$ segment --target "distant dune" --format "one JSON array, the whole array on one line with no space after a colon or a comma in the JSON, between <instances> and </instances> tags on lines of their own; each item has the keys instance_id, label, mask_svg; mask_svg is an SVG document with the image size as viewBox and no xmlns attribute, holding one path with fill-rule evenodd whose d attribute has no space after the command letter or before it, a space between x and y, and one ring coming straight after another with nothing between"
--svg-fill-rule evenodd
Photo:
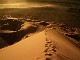
<instances>
[{"instance_id":1,"label":"distant dune","mask_svg":"<svg viewBox=\"0 0 80 60\"><path fill-rule=\"evenodd\" d=\"M64 4L62 5L58 6L60 5L53 7L38 7L26 9L12 8L0 9L0 19L2 19L2 17L5 18L2 16L9 15L10 15L14 17L21 18L27 18L25 19L30 18L32 20L36 20L41 21L41 20L53 22L57 22L64 23L70 26L76 27L80 27L80 23L79 25L80 19L80 7L79 9L80 6L76 4Z\"/></svg>"}]
</instances>

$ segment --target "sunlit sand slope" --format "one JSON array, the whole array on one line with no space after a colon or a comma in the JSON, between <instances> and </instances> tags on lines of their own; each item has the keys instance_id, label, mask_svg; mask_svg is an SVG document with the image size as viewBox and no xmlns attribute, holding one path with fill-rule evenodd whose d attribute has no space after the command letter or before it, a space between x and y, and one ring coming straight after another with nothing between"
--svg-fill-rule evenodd
<instances>
[{"instance_id":1,"label":"sunlit sand slope","mask_svg":"<svg viewBox=\"0 0 80 60\"><path fill-rule=\"evenodd\" d=\"M71 39L69 39L65 36L59 32L55 30L51 29L47 29L49 30L45 30L28 38L24 39L17 43L13 45L9 46L5 48L0 49L0 60L80 60L80 56L79 58L80 54L80 49L76 46L74 46L76 45L69 40Z\"/></svg>"},{"instance_id":2,"label":"sunlit sand slope","mask_svg":"<svg viewBox=\"0 0 80 60\"><path fill-rule=\"evenodd\" d=\"M76 43L72 43L71 40L59 32L55 30L46 30L46 34L47 40L48 40L52 42L47 42L48 44L48 49L49 53L53 54L50 58L53 60L55 59L58 60L80 60L80 56L79 58L80 54L80 48L79 48L74 44ZM50 50L52 51L49 51ZM55 57L54 58L54 56L55 56ZM58 58L56 58L56 57L57 57Z\"/></svg>"}]
</instances>

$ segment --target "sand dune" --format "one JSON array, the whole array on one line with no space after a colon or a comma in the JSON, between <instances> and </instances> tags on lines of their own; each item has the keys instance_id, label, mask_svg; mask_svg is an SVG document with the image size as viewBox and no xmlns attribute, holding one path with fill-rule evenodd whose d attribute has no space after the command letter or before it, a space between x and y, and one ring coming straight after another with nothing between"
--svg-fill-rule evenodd
<instances>
[{"instance_id":1,"label":"sand dune","mask_svg":"<svg viewBox=\"0 0 80 60\"><path fill-rule=\"evenodd\" d=\"M74 44L76 43L72 43L69 38L68 38L59 32L55 30L51 29L47 29L30 37L26 38L15 44L4 48L0 49L0 60L80 60L80 56L79 58L80 54L80 49Z\"/></svg>"}]
</instances>

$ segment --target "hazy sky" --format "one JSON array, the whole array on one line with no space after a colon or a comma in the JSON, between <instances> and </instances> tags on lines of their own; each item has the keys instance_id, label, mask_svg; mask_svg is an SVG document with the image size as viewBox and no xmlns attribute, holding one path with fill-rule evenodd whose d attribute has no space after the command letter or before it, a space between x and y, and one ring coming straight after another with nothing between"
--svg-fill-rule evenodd
<instances>
[{"instance_id":1,"label":"hazy sky","mask_svg":"<svg viewBox=\"0 0 80 60\"><path fill-rule=\"evenodd\" d=\"M46 5L42 3L32 3L35 2L53 2L51 1L55 2L53 1L62 2L70 2L79 1L80 3L80 0L0 0L0 8L23 8L36 7L49 6L53 6L49 4ZM31 3L30 4L30 2L31 2Z\"/></svg>"},{"instance_id":2,"label":"hazy sky","mask_svg":"<svg viewBox=\"0 0 80 60\"><path fill-rule=\"evenodd\" d=\"M52 1L65 2L70 2L79 1L80 3L80 0L0 0L0 3L15 3L28 2L37 2L35 1L40 2L38 1L44 2L42 1L48 2Z\"/></svg>"},{"instance_id":3,"label":"hazy sky","mask_svg":"<svg viewBox=\"0 0 80 60\"><path fill-rule=\"evenodd\" d=\"M69 2L76 1L80 1L80 0L26 0L29 1L46 1L44 2L48 1L51 2L49 1L53 1L64 2Z\"/></svg>"}]
</instances>

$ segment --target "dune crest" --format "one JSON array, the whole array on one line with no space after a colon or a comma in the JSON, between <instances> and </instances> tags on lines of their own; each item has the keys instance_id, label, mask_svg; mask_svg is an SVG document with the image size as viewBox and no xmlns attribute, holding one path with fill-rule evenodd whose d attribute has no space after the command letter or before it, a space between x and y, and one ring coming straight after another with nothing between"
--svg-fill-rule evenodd
<instances>
[{"instance_id":1,"label":"dune crest","mask_svg":"<svg viewBox=\"0 0 80 60\"><path fill-rule=\"evenodd\" d=\"M30 37L26 38L15 44L11 46L9 46L5 48L0 49L0 59L3 60L80 60L80 56L79 58L80 54L80 49L79 48L74 45L76 44L71 43L69 38L68 38L59 32L53 29L47 29Z\"/></svg>"}]
</instances>

